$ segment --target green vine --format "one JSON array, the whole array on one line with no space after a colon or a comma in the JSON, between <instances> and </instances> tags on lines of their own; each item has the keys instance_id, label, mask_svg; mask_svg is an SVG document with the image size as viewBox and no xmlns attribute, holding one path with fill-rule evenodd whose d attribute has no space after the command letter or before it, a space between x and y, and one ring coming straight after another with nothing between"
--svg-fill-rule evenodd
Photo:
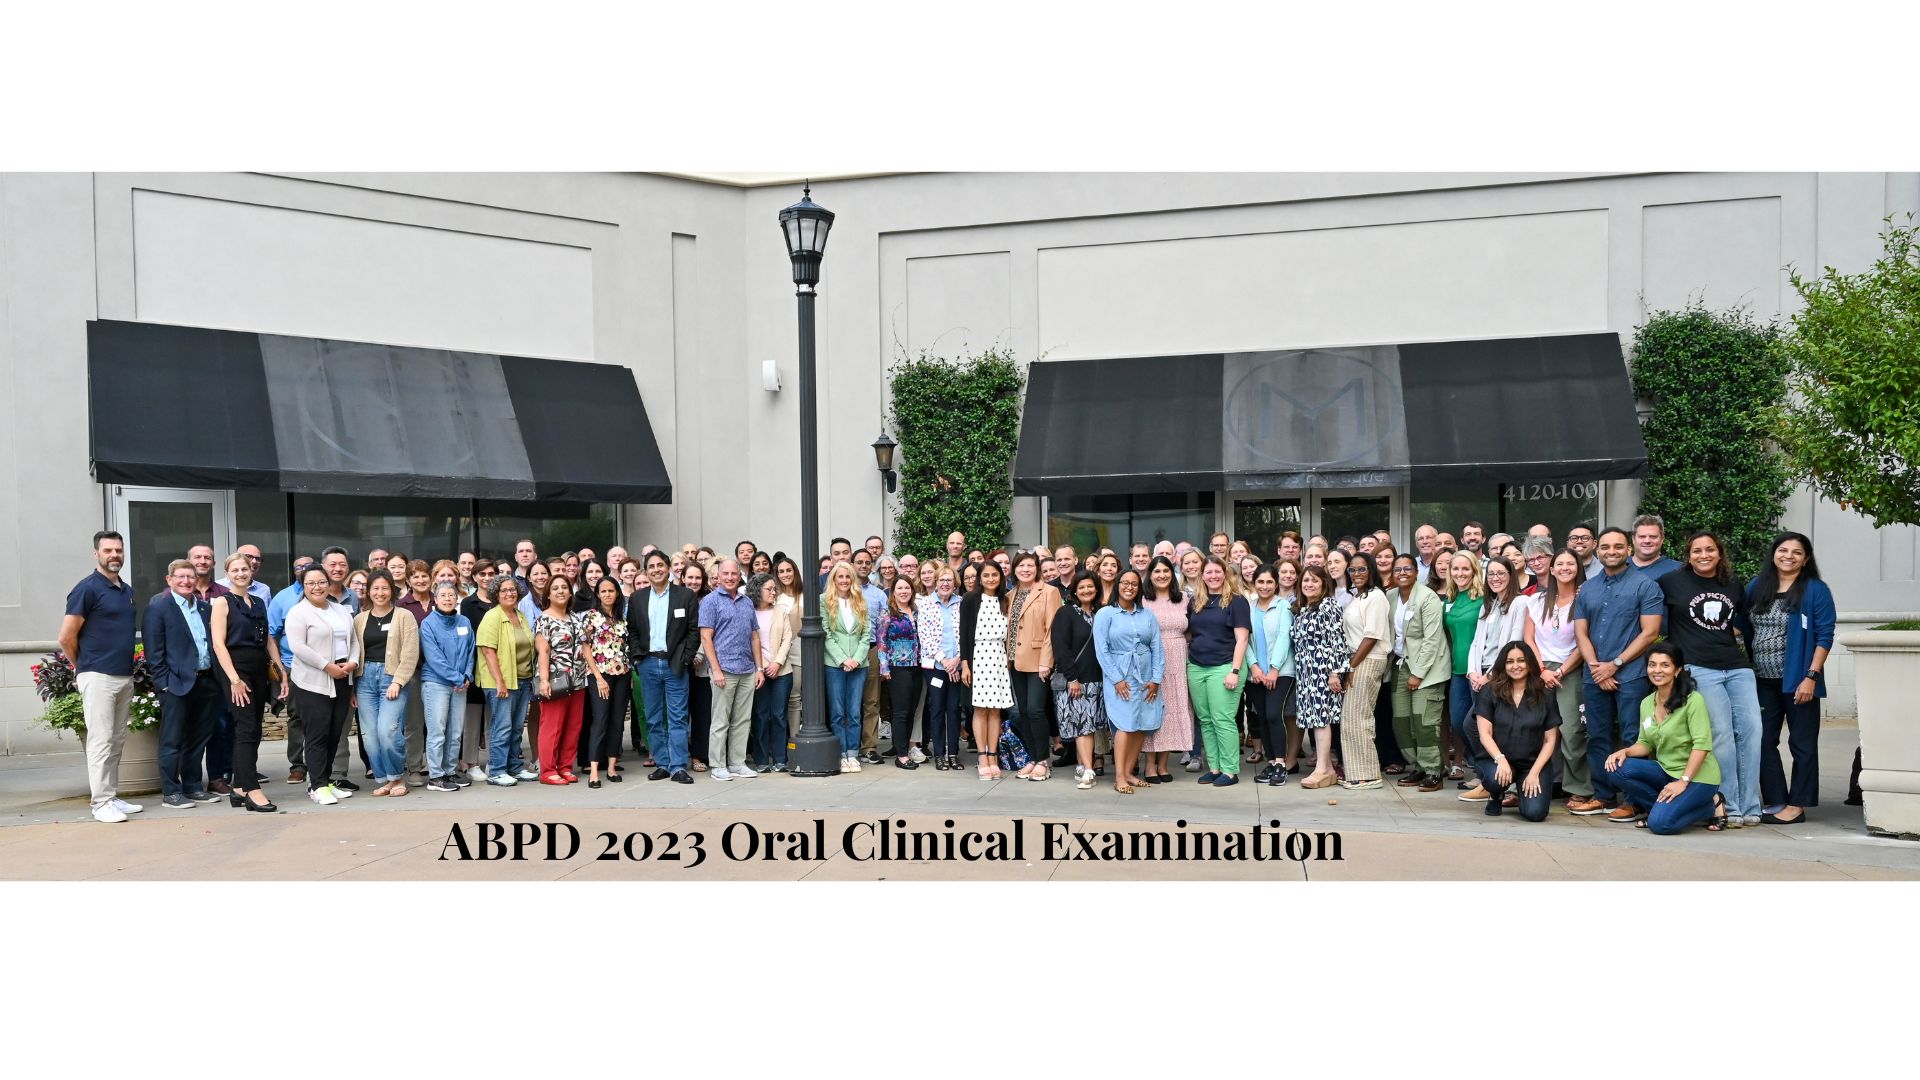
<instances>
[{"instance_id":1,"label":"green vine","mask_svg":"<svg viewBox=\"0 0 1920 1080\"><path fill-rule=\"evenodd\" d=\"M1681 311L1655 311L1639 329L1631 369L1636 394L1653 400L1653 412L1643 429L1650 464L1639 512L1659 514L1667 523L1667 554L1685 561L1684 544L1689 533L1706 528L1721 538L1738 573L1748 577L1757 572L1792 486L1788 468L1768 439L1772 413L1785 395L1785 366L1775 346L1780 329L1757 321L1745 310L1710 312L1694 301Z\"/></svg>"},{"instance_id":2,"label":"green vine","mask_svg":"<svg viewBox=\"0 0 1920 1080\"><path fill-rule=\"evenodd\" d=\"M958 529L974 547L998 545L1010 530L1011 466L1016 451L1024 374L1007 351L995 348L949 360L926 352L897 360L891 370L890 418L899 446L900 503L895 518L894 551L926 556L942 553L947 535Z\"/></svg>"}]
</instances>

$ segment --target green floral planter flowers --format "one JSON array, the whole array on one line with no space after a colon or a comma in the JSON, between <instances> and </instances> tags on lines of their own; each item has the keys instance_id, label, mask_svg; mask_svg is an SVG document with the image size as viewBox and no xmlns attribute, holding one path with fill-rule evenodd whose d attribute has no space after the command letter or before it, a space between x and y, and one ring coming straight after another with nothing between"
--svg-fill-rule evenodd
<instances>
[{"instance_id":1,"label":"green floral planter flowers","mask_svg":"<svg viewBox=\"0 0 1920 1080\"><path fill-rule=\"evenodd\" d=\"M72 664L62 653L53 652L31 667L36 693L47 706L37 722L57 732L73 731L84 743L86 732L82 702L77 687L77 675ZM129 731L145 731L159 726L159 710L157 694L144 658L144 646L135 646L134 689L130 710Z\"/></svg>"}]
</instances>

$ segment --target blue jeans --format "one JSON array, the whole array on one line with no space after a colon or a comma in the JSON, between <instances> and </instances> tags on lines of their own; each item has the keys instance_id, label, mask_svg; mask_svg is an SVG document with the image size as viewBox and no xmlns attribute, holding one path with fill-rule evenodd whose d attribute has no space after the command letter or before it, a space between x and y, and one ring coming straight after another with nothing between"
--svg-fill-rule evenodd
<instances>
[{"instance_id":1,"label":"blue jeans","mask_svg":"<svg viewBox=\"0 0 1920 1080\"><path fill-rule=\"evenodd\" d=\"M1762 813L1760 789L1760 749L1762 730L1756 678L1752 669L1717 670L1689 664L1687 668L1705 702L1713 738L1713 754L1721 772L1721 787L1730 815L1757 816Z\"/></svg>"},{"instance_id":2,"label":"blue jeans","mask_svg":"<svg viewBox=\"0 0 1920 1080\"><path fill-rule=\"evenodd\" d=\"M518 773L523 766L520 734L532 699L533 680L529 679L502 699L496 690L484 690L490 710L488 761L488 774L492 777Z\"/></svg>"},{"instance_id":3,"label":"blue jeans","mask_svg":"<svg viewBox=\"0 0 1920 1080\"><path fill-rule=\"evenodd\" d=\"M372 662L365 665L356 687L360 727L370 769L377 780L384 784L403 777L406 749L404 723L410 687L403 687L396 698L388 701L386 693L393 680L386 674L383 662Z\"/></svg>"},{"instance_id":4,"label":"blue jeans","mask_svg":"<svg viewBox=\"0 0 1920 1080\"><path fill-rule=\"evenodd\" d=\"M863 665L850 672L836 665L826 665L824 669L825 689L832 730L839 737L843 759L856 756L860 746L862 694L866 680L866 669Z\"/></svg>"},{"instance_id":5,"label":"blue jeans","mask_svg":"<svg viewBox=\"0 0 1920 1080\"><path fill-rule=\"evenodd\" d=\"M688 675L674 675L667 659L651 657L642 660L638 669L646 714L649 750L657 766L671 773L686 770L690 764L689 751Z\"/></svg>"},{"instance_id":6,"label":"blue jeans","mask_svg":"<svg viewBox=\"0 0 1920 1080\"><path fill-rule=\"evenodd\" d=\"M1455 745L1471 768L1475 767L1480 758L1477 725L1470 723L1474 695L1469 678L1466 674L1453 675L1448 684L1447 697L1450 725L1455 737Z\"/></svg>"},{"instance_id":7,"label":"blue jeans","mask_svg":"<svg viewBox=\"0 0 1920 1080\"><path fill-rule=\"evenodd\" d=\"M431 777L449 777L456 772L461 749L461 737L464 720L464 694L457 694L452 686L427 678L422 680L420 687L424 712L425 749L424 767Z\"/></svg>"},{"instance_id":8,"label":"blue jeans","mask_svg":"<svg viewBox=\"0 0 1920 1080\"><path fill-rule=\"evenodd\" d=\"M789 740L786 713L792 677L790 673L767 679L755 693L753 705L755 732L761 758L757 765L786 765Z\"/></svg>"},{"instance_id":9,"label":"blue jeans","mask_svg":"<svg viewBox=\"0 0 1920 1080\"><path fill-rule=\"evenodd\" d=\"M1618 679L1616 691L1604 691L1589 679L1584 684L1589 770L1594 789L1594 798L1604 803L1611 803L1619 797L1619 789L1605 769L1605 761L1614 751L1631 745L1637 741L1641 701L1650 690L1650 682L1642 676L1634 679Z\"/></svg>"},{"instance_id":10,"label":"blue jeans","mask_svg":"<svg viewBox=\"0 0 1920 1080\"><path fill-rule=\"evenodd\" d=\"M1525 778L1526 771L1532 767L1532 762L1510 762L1509 766L1512 773L1512 787L1518 798L1518 811L1525 820L1532 822L1544 821L1551 807L1553 782L1551 765L1542 769L1539 796L1529 796L1520 790ZM1474 763L1481 785L1486 788L1492 803L1497 805L1507 792L1508 787L1496 784L1497 762L1483 758Z\"/></svg>"},{"instance_id":11,"label":"blue jeans","mask_svg":"<svg viewBox=\"0 0 1920 1080\"><path fill-rule=\"evenodd\" d=\"M1662 836L1677 833L1711 816L1714 796L1719 790L1719 785L1691 782L1683 794L1668 802L1659 802L1659 792L1675 779L1651 758L1626 758L1617 771L1606 773L1604 767L1595 775L1596 787L1603 774L1621 792L1625 802L1648 811L1648 830Z\"/></svg>"}]
</instances>

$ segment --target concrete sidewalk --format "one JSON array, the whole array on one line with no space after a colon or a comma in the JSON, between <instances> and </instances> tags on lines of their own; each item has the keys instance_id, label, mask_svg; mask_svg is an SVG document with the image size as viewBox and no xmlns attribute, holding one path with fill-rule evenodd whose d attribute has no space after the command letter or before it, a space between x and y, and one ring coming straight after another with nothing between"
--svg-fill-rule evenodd
<instances>
[{"instance_id":1,"label":"concrete sidewalk","mask_svg":"<svg viewBox=\"0 0 1920 1080\"><path fill-rule=\"evenodd\" d=\"M1021 879L1548 879L1920 879L1920 844L1868 836L1858 808L1841 806L1856 733L1835 727L1822 736L1824 804L1801 825L1660 837L1597 817L1571 817L1558 803L1545 823L1527 823L1511 813L1491 819L1447 790L1430 794L1394 787L1360 793L1242 784L1225 790L1198 786L1190 775L1132 795L1119 795L1108 783L1079 792L1066 769L1044 784L883 765L835 778L801 779L778 773L723 784L701 775L693 786L648 781L637 767L622 784L494 788L479 784L452 794L414 788L403 800L370 798L371 786L335 807L316 806L297 788L276 781L270 792L284 812L259 816L218 804L168 811L154 798L126 825L106 826L88 819L79 755L0 761L0 877L70 879L105 877L174 879L283 878L489 879L638 878L670 880L838 878ZM729 861L712 847L729 823L791 833L822 819L834 838L850 823L903 816L918 829L1007 829L1011 820L1067 822L1091 830L1238 831L1279 820L1282 829L1342 834L1342 862L1075 862L1042 860L1036 832L1024 863L860 862L835 850L805 861ZM568 861L505 863L440 861L439 854L456 822L470 832L480 822L567 822L583 833L583 851ZM705 835L710 856L702 866L597 859L596 833L691 831ZM266 744L270 775L285 777L279 744Z\"/></svg>"}]
</instances>

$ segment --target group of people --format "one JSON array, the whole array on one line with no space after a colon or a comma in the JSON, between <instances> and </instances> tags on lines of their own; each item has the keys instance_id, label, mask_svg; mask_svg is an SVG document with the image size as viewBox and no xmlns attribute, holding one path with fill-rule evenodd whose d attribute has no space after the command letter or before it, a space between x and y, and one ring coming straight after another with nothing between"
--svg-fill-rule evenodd
<instances>
[{"instance_id":1,"label":"group of people","mask_svg":"<svg viewBox=\"0 0 1920 1080\"><path fill-rule=\"evenodd\" d=\"M1165 541L1128 550L973 549L955 532L940 556L890 555L877 535L858 548L839 536L816 568L826 661L818 672L798 663L804 587L793 559L742 540L729 556L695 545L540 556L530 539L497 563L465 552L433 563L375 549L358 570L342 548L295 560L293 582L276 594L258 579L260 551L246 544L217 567L205 545L168 567L168 590L148 601L141 628L161 705L163 805L183 808L223 798L248 811L274 811L257 759L264 708L287 702L289 780L323 806L353 796L346 732L357 710L362 761L376 797L489 785L623 782L627 745L653 781L742 780L785 770L804 678L820 678L843 772L877 764L964 772L962 743L978 778L1042 781L1071 764L1081 790L1108 776L1123 795L1171 782L1175 764L1214 788L1241 783L1244 764L1264 764L1252 782L1313 788L1397 785L1432 794L1455 782L1459 799L1540 822L1553 806L1668 833L1702 823L1712 830L1799 821L1818 803L1818 711L1837 613L1805 535L1780 533L1752 582L1739 580L1718 537L1699 531L1671 558L1663 521L1643 514L1626 529L1576 525L1559 546L1544 525L1514 537L1468 521L1455 535L1422 523L1405 552L1383 531L1360 537L1281 536L1271 557L1221 531L1201 545ZM114 791L132 674L134 606L117 533L95 535L96 570L71 593L60 642L81 675L94 817L115 822L140 809ZM1793 756L1790 778L1777 750L1784 729Z\"/></svg>"}]
</instances>

